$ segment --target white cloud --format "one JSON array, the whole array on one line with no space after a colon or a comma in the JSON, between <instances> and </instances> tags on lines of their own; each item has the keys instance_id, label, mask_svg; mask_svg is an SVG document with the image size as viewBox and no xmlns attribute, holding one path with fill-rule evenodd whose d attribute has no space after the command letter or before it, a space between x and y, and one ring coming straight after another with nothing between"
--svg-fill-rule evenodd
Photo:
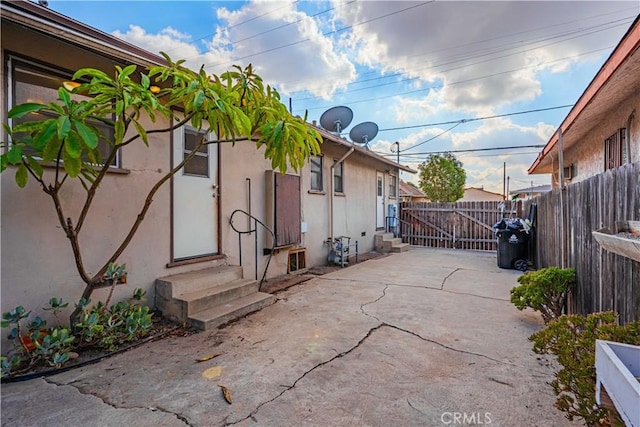
<instances>
[{"instance_id":1,"label":"white cloud","mask_svg":"<svg viewBox=\"0 0 640 427\"><path fill-rule=\"evenodd\" d=\"M428 93L420 102L433 108L484 114L502 106L516 102L531 101L542 93L537 73L545 69L556 73L568 71L572 62L584 60L580 57L560 62L558 60L601 47L610 47L616 43L628 24L618 20L622 17L634 15L630 2L547 2L527 1L437 2L425 3L368 1L352 3L339 10L339 17L344 26L353 25L352 34L344 43L356 53L359 62L389 73L401 72L406 78L419 78L426 87L432 82L443 81L444 87ZM409 10L398 13L403 7ZM612 22L603 26L602 21ZM407 113L398 117L409 117Z\"/></svg>"}]
</instances>

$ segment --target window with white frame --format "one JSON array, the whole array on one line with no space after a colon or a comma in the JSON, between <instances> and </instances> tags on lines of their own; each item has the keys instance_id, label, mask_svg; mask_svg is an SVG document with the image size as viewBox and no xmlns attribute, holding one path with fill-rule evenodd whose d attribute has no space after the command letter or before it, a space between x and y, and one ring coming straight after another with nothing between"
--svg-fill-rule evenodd
<instances>
[{"instance_id":1,"label":"window with white frame","mask_svg":"<svg viewBox=\"0 0 640 427\"><path fill-rule=\"evenodd\" d=\"M334 193L343 193L344 191L343 180L343 162L339 163L334 163ZM337 159L334 159L334 162L337 162Z\"/></svg>"},{"instance_id":2,"label":"window with white frame","mask_svg":"<svg viewBox=\"0 0 640 427\"><path fill-rule=\"evenodd\" d=\"M389 197L395 198L396 196L396 191L397 185L396 176L392 175L390 175L389 178Z\"/></svg>"},{"instance_id":3,"label":"window with white frame","mask_svg":"<svg viewBox=\"0 0 640 427\"><path fill-rule=\"evenodd\" d=\"M626 141L626 128L621 128L612 135L604 140L604 165L606 170L618 167L629 162L629 158Z\"/></svg>"},{"instance_id":4,"label":"window with white frame","mask_svg":"<svg viewBox=\"0 0 640 427\"><path fill-rule=\"evenodd\" d=\"M310 181L311 179L310 188L313 191L323 191L323 156L310 156Z\"/></svg>"},{"instance_id":5,"label":"window with white frame","mask_svg":"<svg viewBox=\"0 0 640 427\"><path fill-rule=\"evenodd\" d=\"M183 172L184 175L188 175L208 178L210 176L209 165L209 144L205 144L197 150L192 158L184 165ZM183 159L186 159L189 155L203 139L207 136L206 132L200 131L190 128L184 128Z\"/></svg>"},{"instance_id":6,"label":"window with white frame","mask_svg":"<svg viewBox=\"0 0 640 427\"><path fill-rule=\"evenodd\" d=\"M45 104L58 100L58 90L65 82L71 79L72 73L42 64L12 56L9 59L10 81L9 109L17 105L30 102ZM103 137L100 139L98 148L103 162L108 157L111 147L107 141L114 138L114 128L98 120L93 120L86 123L98 129ZM11 119L11 126L30 120L35 120L35 114L29 114L19 119ZM71 94L72 98L77 101L91 98L78 94ZM49 115L53 118L55 116L47 112L39 112L39 120ZM119 152L111 165L120 166L120 157Z\"/></svg>"}]
</instances>

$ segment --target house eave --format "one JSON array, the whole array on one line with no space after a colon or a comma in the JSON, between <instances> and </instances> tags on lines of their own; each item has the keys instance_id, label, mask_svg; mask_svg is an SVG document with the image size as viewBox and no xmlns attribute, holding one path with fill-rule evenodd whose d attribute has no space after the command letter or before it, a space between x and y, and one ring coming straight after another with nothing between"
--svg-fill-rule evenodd
<instances>
[{"instance_id":1,"label":"house eave","mask_svg":"<svg viewBox=\"0 0 640 427\"><path fill-rule=\"evenodd\" d=\"M617 100L605 94L612 92L604 90L605 86L612 84L621 84L616 78L622 68L633 70L640 66L640 16L638 16L632 24L627 32L574 105L559 127L563 135L563 150L579 142L581 138L578 134L578 129L583 129L591 123L587 119L582 124L581 119L589 113L603 112L615 107ZM558 132L555 132L544 147L528 170L528 174L543 174L552 172L554 160L558 155ZM632 96L634 88L627 88L626 93Z\"/></svg>"},{"instance_id":2,"label":"house eave","mask_svg":"<svg viewBox=\"0 0 640 427\"><path fill-rule=\"evenodd\" d=\"M319 132L325 141L329 141L343 146L347 148L354 148L355 152L362 156L368 157L384 164L387 166L394 168L413 174L418 173L415 170L403 165L390 160L356 144L352 143L341 137L317 126L311 125L317 131Z\"/></svg>"},{"instance_id":3,"label":"house eave","mask_svg":"<svg viewBox=\"0 0 640 427\"><path fill-rule=\"evenodd\" d=\"M152 65L166 65L165 59L161 56L157 55L89 26L58 13L48 8L27 0L17 0L13 1L1 0L0 9L3 21L9 21L27 28L45 33L53 37L70 41L126 62L135 62L139 65L147 66Z\"/></svg>"}]
</instances>

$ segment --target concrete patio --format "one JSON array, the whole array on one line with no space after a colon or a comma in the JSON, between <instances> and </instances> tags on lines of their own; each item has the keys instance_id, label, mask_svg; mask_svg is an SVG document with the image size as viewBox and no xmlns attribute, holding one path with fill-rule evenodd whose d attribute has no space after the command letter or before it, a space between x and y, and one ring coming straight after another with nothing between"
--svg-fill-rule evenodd
<instances>
[{"instance_id":1,"label":"concrete patio","mask_svg":"<svg viewBox=\"0 0 640 427\"><path fill-rule=\"evenodd\" d=\"M315 278L277 294L277 303L217 331L165 339L142 346L93 365L46 378L2 385L2 426L306 426L437 426L448 425L551 426L571 425L553 405L555 397L548 383L554 376L551 362L532 353L528 336L543 326L538 314L518 311L509 301L509 290L517 283L518 271L498 269L494 253L412 248L411 251L375 259ZM225 402L219 384L230 389L233 404ZM214 353L220 356L198 364L195 360Z\"/></svg>"}]
</instances>

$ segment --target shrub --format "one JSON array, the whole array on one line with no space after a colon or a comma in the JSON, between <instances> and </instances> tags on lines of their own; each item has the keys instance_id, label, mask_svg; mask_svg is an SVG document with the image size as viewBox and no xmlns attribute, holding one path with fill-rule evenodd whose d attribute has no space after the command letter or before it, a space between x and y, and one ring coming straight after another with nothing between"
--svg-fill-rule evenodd
<instances>
[{"instance_id":1,"label":"shrub","mask_svg":"<svg viewBox=\"0 0 640 427\"><path fill-rule=\"evenodd\" d=\"M75 305L81 309L82 317L71 329L61 326L58 317L59 311L69 305L58 298L50 298L49 306L43 309L52 311L58 322L58 326L49 328L44 320L37 316L30 320L31 311L27 311L23 306L19 306L10 311L3 313L1 327L13 327L7 337L14 340L14 354L0 356L0 374L3 378L25 372L41 366L59 367L71 359L73 352L82 348L93 347L113 351L123 344L147 336L153 327L152 316L148 307L139 305L144 301L146 292L141 289L136 289L131 299L115 304L108 308L101 301L89 308L90 300L84 299Z\"/></svg>"},{"instance_id":2,"label":"shrub","mask_svg":"<svg viewBox=\"0 0 640 427\"><path fill-rule=\"evenodd\" d=\"M74 326L74 330L80 341L78 345L84 347L93 346L112 351L123 344L148 335L153 326L152 317L148 307L139 305L143 300L146 292L137 288L132 298L128 301L122 301L107 308L100 302L88 309L90 301L86 300L80 303L82 313L79 320Z\"/></svg>"},{"instance_id":3,"label":"shrub","mask_svg":"<svg viewBox=\"0 0 640 427\"><path fill-rule=\"evenodd\" d=\"M576 280L575 275L575 269L571 268L548 267L522 275L516 280L522 285L511 288L511 302L520 310L529 307L541 313L546 325L553 319L558 317L562 314L565 298L575 284Z\"/></svg>"},{"instance_id":4,"label":"shrub","mask_svg":"<svg viewBox=\"0 0 640 427\"><path fill-rule=\"evenodd\" d=\"M595 345L596 339L615 341L640 346L640 321L636 321L623 326L618 325L616 312L610 311L590 314L586 316L576 315L564 315L550 322L545 329L533 334L529 339L534 343L533 350L539 354L554 354L562 367L556 374L551 384L557 397L555 406L565 413L566 418L572 420L576 417L582 418L587 426L614 425L619 421L616 416L610 417L606 409L597 405L595 393L596 383L595 356Z\"/></svg>"}]
</instances>

